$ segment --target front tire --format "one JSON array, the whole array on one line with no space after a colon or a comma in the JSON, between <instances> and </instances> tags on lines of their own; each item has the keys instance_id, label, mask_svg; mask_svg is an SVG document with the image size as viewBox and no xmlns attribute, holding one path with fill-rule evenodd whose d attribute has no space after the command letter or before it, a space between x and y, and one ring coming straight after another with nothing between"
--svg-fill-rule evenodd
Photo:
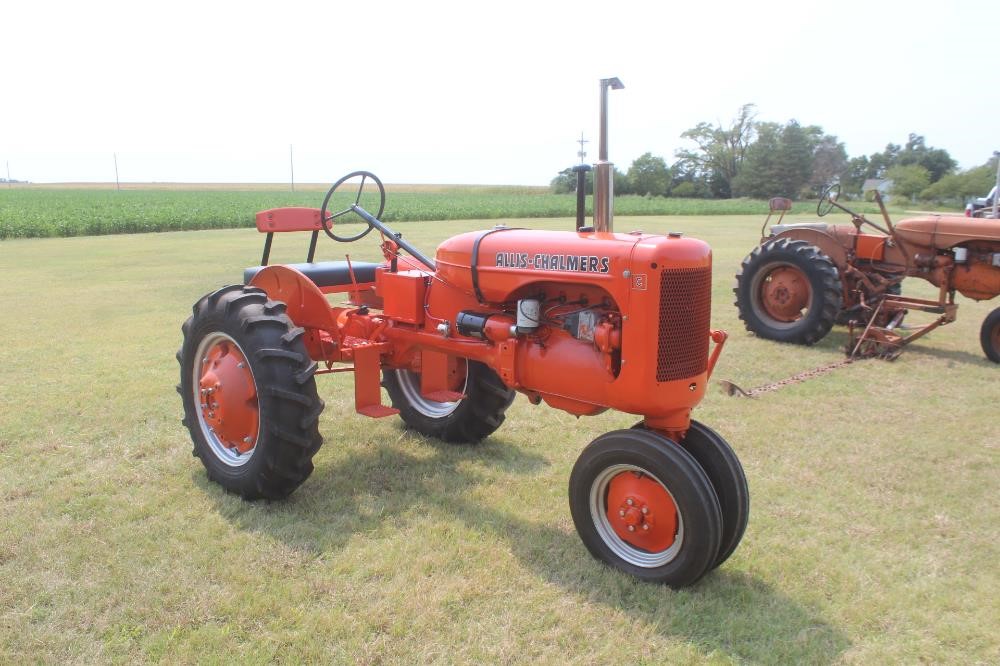
<instances>
[{"instance_id":1,"label":"front tire","mask_svg":"<svg viewBox=\"0 0 1000 666\"><path fill-rule=\"evenodd\" d=\"M830 259L814 246L805 241L780 238L757 247L744 260L736 277L735 295L740 317L748 330L763 338L784 342L811 345L819 341L829 332L841 310L843 297L841 280L836 267Z\"/></svg>"},{"instance_id":2,"label":"front tire","mask_svg":"<svg viewBox=\"0 0 1000 666\"><path fill-rule=\"evenodd\" d=\"M232 285L207 295L194 304L192 316L182 325L184 339L177 357L181 365L178 390L182 397L186 424L194 444L193 454L201 459L210 479L246 499L281 498L290 494L313 472L312 459L322 442L317 423L324 404L318 397L313 374L317 365L310 359L302 339L303 332L286 316L284 303L268 299L264 290L244 285Z\"/></svg>"},{"instance_id":3,"label":"front tire","mask_svg":"<svg viewBox=\"0 0 1000 666\"><path fill-rule=\"evenodd\" d=\"M722 518L722 536L719 553L711 568L717 568L735 551L741 540L748 524L750 504L749 490L744 471L736 454L723 437L710 428L699 422L692 420L688 431L680 445L699 463L711 482L719 501Z\"/></svg>"},{"instance_id":4,"label":"front tire","mask_svg":"<svg viewBox=\"0 0 1000 666\"><path fill-rule=\"evenodd\" d=\"M406 426L422 434L455 443L476 443L496 431L505 420L505 412L517 394L505 385L493 370L480 362L460 360L460 365L464 367L464 376L457 378L456 390L466 396L460 400L452 402L436 402L425 397L420 393L421 379L420 374L406 369L396 369L386 368L383 372L383 386L388 392L392 406L400 411L400 415Z\"/></svg>"},{"instance_id":5,"label":"front tire","mask_svg":"<svg viewBox=\"0 0 1000 666\"><path fill-rule=\"evenodd\" d=\"M594 557L611 566L642 580L662 583L675 588L692 585L713 567L719 554L722 537L722 518L718 498L706 473L694 458L677 444L657 433L640 429L611 431L599 437L584 449L573 468L569 485L570 510L577 530L584 544Z\"/></svg>"},{"instance_id":6,"label":"front tire","mask_svg":"<svg viewBox=\"0 0 1000 666\"><path fill-rule=\"evenodd\" d=\"M734 552L741 540L748 524L750 502L748 485L743 468L735 452L724 438L712 429L697 421L691 419L688 431L678 444L693 457L706 474L718 498L722 521L722 532L719 552L710 569L717 568ZM639 422L632 428L646 430L645 422Z\"/></svg>"},{"instance_id":7,"label":"front tire","mask_svg":"<svg viewBox=\"0 0 1000 666\"><path fill-rule=\"evenodd\" d=\"M1000 363L1000 308L996 308L986 317L982 325L980 338L982 348L987 358L995 363Z\"/></svg>"}]
</instances>

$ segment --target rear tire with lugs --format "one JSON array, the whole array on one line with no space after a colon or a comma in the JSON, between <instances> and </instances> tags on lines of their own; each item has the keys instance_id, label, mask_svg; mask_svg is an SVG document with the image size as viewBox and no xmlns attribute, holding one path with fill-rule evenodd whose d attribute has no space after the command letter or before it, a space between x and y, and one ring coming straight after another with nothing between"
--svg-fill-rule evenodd
<instances>
[{"instance_id":1,"label":"rear tire with lugs","mask_svg":"<svg viewBox=\"0 0 1000 666\"><path fill-rule=\"evenodd\" d=\"M314 376L316 365L309 357L302 339L303 329L296 327L285 313L285 303L269 300L264 290L244 285L232 285L206 295L193 306L193 315L182 325L184 339L177 357L180 364L180 383L177 388L182 398L186 424L194 444L193 454L202 460L210 479L246 499L281 498L291 493L313 472L312 459L322 442L317 423L324 405L317 394Z\"/></svg>"},{"instance_id":2,"label":"rear tire with lugs","mask_svg":"<svg viewBox=\"0 0 1000 666\"><path fill-rule=\"evenodd\" d=\"M817 248L805 241L781 238L759 245L743 260L734 289L739 315L748 330L760 337L777 341L811 345L819 341L829 332L842 308L842 283L836 267L830 259Z\"/></svg>"}]
</instances>

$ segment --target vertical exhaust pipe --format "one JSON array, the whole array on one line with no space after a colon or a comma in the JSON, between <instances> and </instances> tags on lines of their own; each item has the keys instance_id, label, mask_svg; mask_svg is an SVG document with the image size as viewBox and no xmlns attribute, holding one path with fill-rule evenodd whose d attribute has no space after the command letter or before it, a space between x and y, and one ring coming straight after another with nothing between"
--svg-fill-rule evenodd
<instances>
[{"instance_id":1,"label":"vertical exhaust pipe","mask_svg":"<svg viewBox=\"0 0 1000 666\"><path fill-rule=\"evenodd\" d=\"M598 161L595 165L594 180L594 228L596 232L611 232L613 228L613 164L608 161L607 126L608 89L619 90L625 88L619 78L600 79L600 107L599 152Z\"/></svg>"}]
</instances>

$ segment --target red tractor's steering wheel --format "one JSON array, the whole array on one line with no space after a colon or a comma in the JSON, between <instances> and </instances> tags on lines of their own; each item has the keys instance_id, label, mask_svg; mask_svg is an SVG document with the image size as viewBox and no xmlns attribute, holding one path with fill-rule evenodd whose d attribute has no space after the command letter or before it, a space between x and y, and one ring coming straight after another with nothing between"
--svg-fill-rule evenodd
<instances>
[{"instance_id":1,"label":"red tractor's steering wheel","mask_svg":"<svg viewBox=\"0 0 1000 666\"><path fill-rule=\"evenodd\" d=\"M841 192L841 185L837 183L827 188L822 194L817 205L817 214L820 218L830 213L833 208L836 204Z\"/></svg>"},{"instance_id":2,"label":"red tractor's steering wheel","mask_svg":"<svg viewBox=\"0 0 1000 666\"><path fill-rule=\"evenodd\" d=\"M354 171L342 177L331 186L324 199L321 210L321 220L324 232L331 238L339 242L353 242L367 235L374 228L370 222L364 230L353 235L344 237L334 234L332 230L334 220L350 213L355 213L358 217L362 217L355 211L360 210L380 219L384 209L386 198L385 189L380 179L371 172L363 171ZM330 213L328 207L336 190L349 181L361 177L353 203L338 212ZM365 192L365 186L369 180L375 184L378 194L378 210L374 214L366 210L361 206L362 196Z\"/></svg>"}]
</instances>

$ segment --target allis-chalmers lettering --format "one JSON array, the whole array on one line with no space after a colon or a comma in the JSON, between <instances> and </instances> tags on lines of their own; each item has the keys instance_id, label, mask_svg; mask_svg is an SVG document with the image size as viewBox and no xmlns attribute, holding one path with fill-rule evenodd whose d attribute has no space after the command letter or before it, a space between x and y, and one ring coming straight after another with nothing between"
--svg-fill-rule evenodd
<instances>
[{"instance_id":1,"label":"allis-chalmers lettering","mask_svg":"<svg viewBox=\"0 0 1000 666\"><path fill-rule=\"evenodd\" d=\"M505 268L530 268L540 270L588 272L593 273L608 273L610 268L610 261L608 256L601 257L590 255L546 254L542 253L531 255L527 253L511 252L497 252L495 260L495 266Z\"/></svg>"}]
</instances>

